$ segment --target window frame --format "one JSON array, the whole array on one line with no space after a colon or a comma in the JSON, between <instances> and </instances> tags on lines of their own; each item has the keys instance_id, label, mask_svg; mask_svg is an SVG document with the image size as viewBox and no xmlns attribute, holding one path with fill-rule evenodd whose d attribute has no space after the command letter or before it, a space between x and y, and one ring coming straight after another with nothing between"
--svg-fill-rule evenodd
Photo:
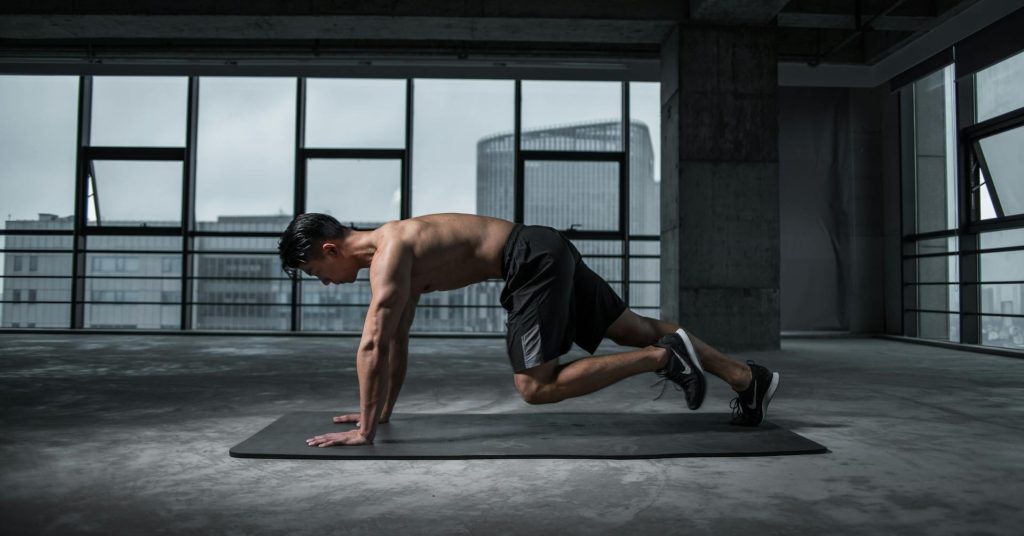
<instances>
[{"instance_id":1,"label":"window frame","mask_svg":"<svg viewBox=\"0 0 1024 536\"><path fill-rule=\"evenodd\" d=\"M906 85L900 88L901 140L901 213L900 220L902 249L901 254L901 317L903 335L920 338L918 317L923 314L959 315L957 343L983 345L983 319L993 317L1024 318L1024 314L983 312L983 286L998 283L1024 284L1024 281L984 281L981 274L982 254L1024 251L1024 245L981 248L981 236L985 233L1009 230L1024 229L1024 214L1006 216L1002 211L991 180L980 183L980 171L991 179L980 145L982 139L1024 126L1024 106L982 121L977 121L975 72L961 73L959 63L952 59L938 68L954 67L955 99L954 132L957 162L955 179L958 211L957 224L951 229L921 233L906 232L907 211L916 211L915 191L908 189L906 174L917 172L908 165L907 143L916 136L916 126L908 116L913 114L913 95L908 100L908 87L935 72L916 72L914 80L906 80ZM908 262L915 263L920 259L938 256L956 259L958 275L955 281L937 282L921 282L906 269ZM959 304L944 311L919 308L915 288L927 285L958 286ZM923 253L916 251L917 243L941 238L957 238L957 247L945 252ZM996 217L981 220L981 187L986 187L996 210Z\"/></svg>"},{"instance_id":2,"label":"window frame","mask_svg":"<svg viewBox=\"0 0 1024 536\"><path fill-rule=\"evenodd\" d=\"M246 255L266 255L268 251L239 249L220 251L197 247L199 239L216 237L279 238L280 232L248 232L199 230L195 218L196 160L200 82L203 75L179 71L169 75L188 77L185 147L91 146L93 79L104 74L91 73L78 75L78 106L73 227L69 229L0 230L3 235L64 236L70 239L69 248L42 253L70 254L70 301L38 303L59 303L70 308L69 329L87 328L86 307L94 303L87 291L91 262L95 255L162 255L179 259L180 273L166 273L167 260L162 261L156 276L133 276L130 272L108 274L105 278L178 280L174 292L180 293L180 301L172 304L165 301L166 293L161 291L159 301L131 302L138 305L180 307L177 330L193 330L195 309L202 304L196 299L197 257L213 254ZM169 161L182 163L180 225L152 226L97 225L88 223L90 181L96 180L92 162L99 161ZM578 153L522 150L522 80L545 79L546 74L527 78L523 73L492 77L515 82L515 171L514 195L515 221L522 222L525 202L524 181L525 162L529 160L614 161L619 165L618 229L613 231L582 231L567 229L564 233L572 240L621 240L622 279L622 297L629 304L630 285L658 281L631 281L630 258L660 258L660 254L632 254L631 241L660 242L660 235L630 235L630 160L632 121L629 111L631 82L650 82L655 80L627 72L616 75L618 79L601 78L608 73L573 75L563 80L594 81L613 81L621 84L622 126L621 150L607 153L586 151ZM294 80L298 88L295 105L294 214L305 212L307 165L310 158L377 158L402 160L401 219L410 218L412 211L412 186L413 122L416 78L423 78L422 73L388 76L375 75L369 78L390 78L406 80L406 143L403 149L308 148L304 146L306 77L296 68L291 73L274 75ZM100 237L175 237L181 239L181 249L100 249L88 247L89 240ZM285 333L302 331L302 307L316 305L301 303L301 278L292 278L291 283L289 328ZM467 303L444 304L421 303L419 307L464 308L500 308L500 304L476 304L467 298ZM69 279L65 276L39 275L35 277ZM255 306L284 304L246 303ZM129 76L151 76L140 72ZM351 306L365 307L365 302Z\"/></svg>"}]
</instances>

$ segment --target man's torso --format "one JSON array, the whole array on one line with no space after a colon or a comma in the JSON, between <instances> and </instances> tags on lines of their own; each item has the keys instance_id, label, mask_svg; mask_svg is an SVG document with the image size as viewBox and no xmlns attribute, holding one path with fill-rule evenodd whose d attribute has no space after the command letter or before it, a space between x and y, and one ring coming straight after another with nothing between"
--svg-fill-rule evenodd
<instances>
[{"instance_id":1,"label":"man's torso","mask_svg":"<svg viewBox=\"0 0 1024 536\"><path fill-rule=\"evenodd\" d=\"M504 246L514 226L513 222L489 217L464 214L445 213L426 215L414 218L387 222L377 230L381 235L378 251L382 249L383 244L392 240L401 240L409 246L413 254L410 285L411 292L416 295L430 292L455 289L489 279L502 277L502 257Z\"/></svg>"}]
</instances>

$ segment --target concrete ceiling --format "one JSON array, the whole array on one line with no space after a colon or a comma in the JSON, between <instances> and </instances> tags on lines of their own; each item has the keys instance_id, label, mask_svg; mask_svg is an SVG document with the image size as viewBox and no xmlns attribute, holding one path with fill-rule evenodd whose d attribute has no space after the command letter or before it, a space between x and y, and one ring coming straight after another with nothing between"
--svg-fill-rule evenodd
<instances>
[{"instance_id":1,"label":"concrete ceiling","mask_svg":"<svg viewBox=\"0 0 1024 536\"><path fill-rule=\"evenodd\" d=\"M438 0L371 2L336 0L283 1L279 0L180 0L172 2L157 0L6 0L0 4L0 59L57 57L89 60L124 57L191 57L299 55L325 57L357 54L396 55L430 54L462 59L495 55L654 58L662 41L676 24L776 25L781 61L821 64L872 65L979 0L635 0L628 2L613 0Z\"/></svg>"}]
</instances>

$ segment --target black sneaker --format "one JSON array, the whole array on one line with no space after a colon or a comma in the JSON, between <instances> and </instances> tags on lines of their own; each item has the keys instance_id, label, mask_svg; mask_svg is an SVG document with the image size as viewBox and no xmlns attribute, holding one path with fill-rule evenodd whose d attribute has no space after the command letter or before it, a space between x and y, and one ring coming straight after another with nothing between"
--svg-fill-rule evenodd
<instances>
[{"instance_id":1,"label":"black sneaker","mask_svg":"<svg viewBox=\"0 0 1024 536\"><path fill-rule=\"evenodd\" d=\"M762 422L767 412L768 406L778 387L780 376L778 372L772 372L765 367L748 360L747 363L752 373L752 380L750 386L731 401L730 406L734 412L731 424L742 426L757 426Z\"/></svg>"},{"instance_id":2,"label":"black sneaker","mask_svg":"<svg viewBox=\"0 0 1024 536\"><path fill-rule=\"evenodd\" d=\"M655 372L658 376L662 377L662 395L664 391L665 381L670 380L677 385L677 390L683 390L689 408L694 411L701 406L706 394L706 379L699 360L688 337L684 331L680 329L673 333L664 336L653 345L664 348L669 349L669 358L667 367Z\"/></svg>"}]
</instances>

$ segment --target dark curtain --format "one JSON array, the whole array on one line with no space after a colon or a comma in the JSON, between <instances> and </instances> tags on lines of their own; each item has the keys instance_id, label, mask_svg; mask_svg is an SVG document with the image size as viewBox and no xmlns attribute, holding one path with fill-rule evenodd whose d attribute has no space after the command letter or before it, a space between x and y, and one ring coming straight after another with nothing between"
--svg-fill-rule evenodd
<instances>
[{"instance_id":1,"label":"dark curtain","mask_svg":"<svg viewBox=\"0 0 1024 536\"><path fill-rule=\"evenodd\" d=\"M848 125L849 96L847 89L779 87L779 151L781 262L780 270L781 328L785 331L820 330L849 330L847 297L850 242L849 231L849 189L850 179Z\"/></svg>"}]
</instances>

